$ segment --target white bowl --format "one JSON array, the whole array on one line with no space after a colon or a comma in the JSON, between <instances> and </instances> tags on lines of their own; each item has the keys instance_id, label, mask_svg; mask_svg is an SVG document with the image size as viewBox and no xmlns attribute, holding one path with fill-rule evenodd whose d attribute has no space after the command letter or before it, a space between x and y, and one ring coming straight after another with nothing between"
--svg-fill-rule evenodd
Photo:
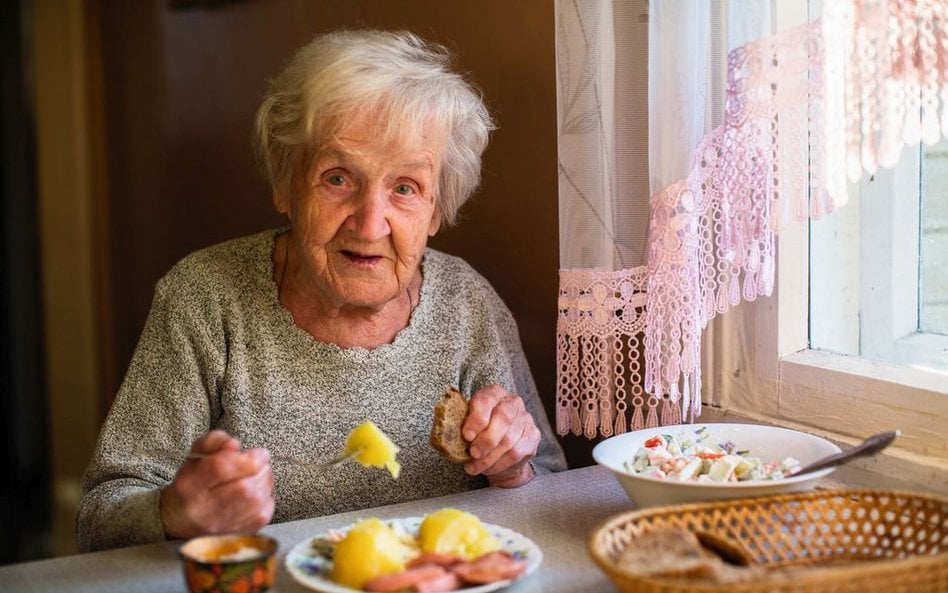
<instances>
[{"instance_id":1,"label":"white bowl","mask_svg":"<svg viewBox=\"0 0 948 593\"><path fill-rule=\"evenodd\" d=\"M752 497L811 490L815 487L819 479L831 473L836 468L829 468L799 476L790 476L782 479L772 480L715 483L682 481L641 476L626 471L624 463L631 460L645 441L656 435L667 434L693 439L697 429L708 427L711 442L717 443L731 441L740 449L748 451L765 462L792 457L800 461L801 467L826 456L840 452L840 448L832 442L817 436L789 429L762 425L725 423L708 423L656 427L613 436L596 445L592 453L595 461L611 470L634 504L639 507Z\"/></svg>"}]
</instances>

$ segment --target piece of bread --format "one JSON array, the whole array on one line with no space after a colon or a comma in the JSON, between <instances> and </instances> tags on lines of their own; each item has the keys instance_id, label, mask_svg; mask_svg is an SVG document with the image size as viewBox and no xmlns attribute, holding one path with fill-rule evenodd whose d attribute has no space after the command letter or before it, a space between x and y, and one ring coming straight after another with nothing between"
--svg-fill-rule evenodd
<instances>
[{"instance_id":1,"label":"piece of bread","mask_svg":"<svg viewBox=\"0 0 948 593\"><path fill-rule=\"evenodd\" d=\"M720 584L752 581L760 577L763 571L759 566L753 565L750 556L740 547L721 535L703 532L695 532L683 527L661 526L635 537L616 557L616 565L622 572L639 577L656 578L691 579Z\"/></svg>"},{"instance_id":2,"label":"piece of bread","mask_svg":"<svg viewBox=\"0 0 948 593\"><path fill-rule=\"evenodd\" d=\"M464 440L461 432L461 428L468 414L468 402L456 388L448 386L445 390L441 398L435 406L429 442L441 455L454 462L465 463L471 460L468 449L469 443Z\"/></svg>"},{"instance_id":3,"label":"piece of bread","mask_svg":"<svg viewBox=\"0 0 948 593\"><path fill-rule=\"evenodd\" d=\"M637 537L624 549L619 553L616 559L617 566L621 571L644 577L665 577L714 578L723 564L721 559L703 547L697 537L690 530L682 528L662 527L644 533Z\"/></svg>"}]
</instances>

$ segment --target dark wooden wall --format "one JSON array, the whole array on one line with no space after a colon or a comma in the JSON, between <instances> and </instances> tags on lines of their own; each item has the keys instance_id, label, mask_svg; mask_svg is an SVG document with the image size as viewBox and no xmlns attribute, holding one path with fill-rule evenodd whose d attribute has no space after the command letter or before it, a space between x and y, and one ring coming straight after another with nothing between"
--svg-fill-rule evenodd
<instances>
[{"instance_id":1,"label":"dark wooden wall","mask_svg":"<svg viewBox=\"0 0 948 593\"><path fill-rule=\"evenodd\" d=\"M108 353L103 362L103 412L110 403L139 336L156 280L185 254L209 244L283 223L272 207L268 189L254 166L250 142L251 124L267 78L275 74L293 51L317 33L343 27L406 28L456 50L460 66L481 88L500 126L485 156L483 184L454 229L444 230L431 241L432 246L464 257L491 281L517 317L523 343L552 422L555 387L555 331L558 257L555 74L553 3L548 0L237 0L210 7L175 8L163 1L99 0L95 25L100 42L104 138L100 225L102 338ZM564 441L572 465L588 464L588 442Z\"/></svg>"},{"instance_id":2,"label":"dark wooden wall","mask_svg":"<svg viewBox=\"0 0 948 593\"><path fill-rule=\"evenodd\" d=\"M0 565L39 558L47 554L44 536L51 522L49 509L50 489L49 434L47 428L47 392L45 379L39 230L36 173L34 112L31 108L30 76L24 55L23 2L11 1L0 5L0 161L0 462L4 469L0 489Z\"/></svg>"}]
</instances>

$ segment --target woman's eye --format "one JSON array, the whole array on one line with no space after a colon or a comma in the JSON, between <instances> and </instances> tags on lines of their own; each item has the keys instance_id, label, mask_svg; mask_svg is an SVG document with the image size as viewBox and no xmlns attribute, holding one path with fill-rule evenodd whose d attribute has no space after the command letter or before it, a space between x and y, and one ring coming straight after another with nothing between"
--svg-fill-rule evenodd
<instances>
[{"instance_id":1,"label":"woman's eye","mask_svg":"<svg viewBox=\"0 0 948 593\"><path fill-rule=\"evenodd\" d=\"M341 175L335 174L327 177L326 179L328 184L335 186L342 186L345 182L345 178Z\"/></svg>"},{"instance_id":2,"label":"woman's eye","mask_svg":"<svg viewBox=\"0 0 948 593\"><path fill-rule=\"evenodd\" d=\"M414 187L409 184L402 183L395 186L395 192L402 195L411 195L414 191Z\"/></svg>"}]
</instances>

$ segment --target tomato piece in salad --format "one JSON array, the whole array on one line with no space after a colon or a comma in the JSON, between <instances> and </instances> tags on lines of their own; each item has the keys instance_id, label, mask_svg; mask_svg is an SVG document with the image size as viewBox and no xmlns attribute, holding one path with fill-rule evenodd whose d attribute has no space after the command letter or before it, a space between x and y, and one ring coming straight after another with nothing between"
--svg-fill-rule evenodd
<instances>
[{"instance_id":1,"label":"tomato piece in salad","mask_svg":"<svg viewBox=\"0 0 948 593\"><path fill-rule=\"evenodd\" d=\"M643 446L647 448L659 447L665 445L665 440L659 435L657 435L647 440L646 440Z\"/></svg>"}]
</instances>

